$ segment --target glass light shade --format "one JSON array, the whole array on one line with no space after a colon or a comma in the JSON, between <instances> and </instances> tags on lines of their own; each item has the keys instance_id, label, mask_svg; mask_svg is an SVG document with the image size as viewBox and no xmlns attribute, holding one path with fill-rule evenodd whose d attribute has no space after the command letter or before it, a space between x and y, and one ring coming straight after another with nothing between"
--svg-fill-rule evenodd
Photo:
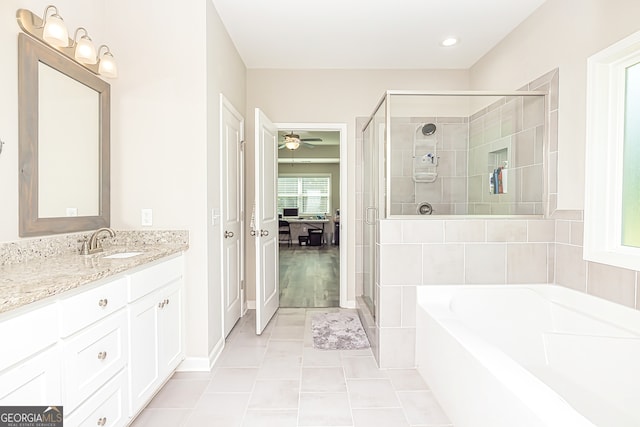
<instances>
[{"instance_id":1,"label":"glass light shade","mask_svg":"<svg viewBox=\"0 0 640 427\"><path fill-rule=\"evenodd\" d=\"M300 144L298 141L294 140L290 140L285 142L285 147L291 150L294 150L299 148Z\"/></svg>"},{"instance_id":2,"label":"glass light shade","mask_svg":"<svg viewBox=\"0 0 640 427\"><path fill-rule=\"evenodd\" d=\"M97 56L96 49L93 43L90 38L86 36L82 36L77 42L74 55L76 60L82 63L89 64L97 64Z\"/></svg>"},{"instance_id":3,"label":"glass light shade","mask_svg":"<svg viewBox=\"0 0 640 427\"><path fill-rule=\"evenodd\" d=\"M112 54L109 52L105 52L100 59L98 72L101 75L108 78L115 78L118 76L117 67Z\"/></svg>"},{"instance_id":4,"label":"glass light shade","mask_svg":"<svg viewBox=\"0 0 640 427\"><path fill-rule=\"evenodd\" d=\"M43 31L43 39L52 46L59 47L66 47L69 45L68 32L67 28L62 18L59 15L55 14L45 18L45 23Z\"/></svg>"}]
</instances>

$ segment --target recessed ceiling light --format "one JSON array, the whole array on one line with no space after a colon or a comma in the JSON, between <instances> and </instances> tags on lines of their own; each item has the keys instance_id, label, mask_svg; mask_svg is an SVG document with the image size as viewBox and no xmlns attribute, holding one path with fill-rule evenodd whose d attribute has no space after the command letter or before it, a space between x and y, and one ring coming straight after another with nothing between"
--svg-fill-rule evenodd
<instances>
[{"instance_id":1,"label":"recessed ceiling light","mask_svg":"<svg viewBox=\"0 0 640 427\"><path fill-rule=\"evenodd\" d=\"M444 47L450 47L456 45L459 41L457 38L453 37L448 37L441 42L441 45Z\"/></svg>"}]
</instances>

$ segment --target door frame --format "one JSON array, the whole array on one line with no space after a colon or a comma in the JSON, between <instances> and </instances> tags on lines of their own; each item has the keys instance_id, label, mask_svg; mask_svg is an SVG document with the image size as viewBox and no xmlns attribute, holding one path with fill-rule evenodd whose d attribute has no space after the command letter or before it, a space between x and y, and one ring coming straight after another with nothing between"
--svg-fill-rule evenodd
<instances>
[{"instance_id":1,"label":"door frame","mask_svg":"<svg viewBox=\"0 0 640 427\"><path fill-rule=\"evenodd\" d=\"M340 226L340 242L339 246L340 272L340 307L345 308L350 308L347 296L347 287L348 267L347 262L348 234L348 226L347 222L348 214L347 181L348 181L347 162L347 123L298 123L274 123L278 130L294 132L297 131L336 131L340 133L340 215L341 219Z\"/></svg>"}]
</instances>

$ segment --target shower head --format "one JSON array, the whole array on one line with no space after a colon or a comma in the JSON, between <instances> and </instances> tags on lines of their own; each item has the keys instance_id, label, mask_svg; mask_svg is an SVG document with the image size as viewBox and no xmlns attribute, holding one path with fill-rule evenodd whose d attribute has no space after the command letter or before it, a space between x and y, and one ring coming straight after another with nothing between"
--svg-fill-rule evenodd
<instances>
[{"instance_id":1,"label":"shower head","mask_svg":"<svg viewBox=\"0 0 640 427\"><path fill-rule=\"evenodd\" d=\"M428 136L433 135L436 131L436 125L432 123L428 123L428 124L423 125L421 130L423 135Z\"/></svg>"}]
</instances>

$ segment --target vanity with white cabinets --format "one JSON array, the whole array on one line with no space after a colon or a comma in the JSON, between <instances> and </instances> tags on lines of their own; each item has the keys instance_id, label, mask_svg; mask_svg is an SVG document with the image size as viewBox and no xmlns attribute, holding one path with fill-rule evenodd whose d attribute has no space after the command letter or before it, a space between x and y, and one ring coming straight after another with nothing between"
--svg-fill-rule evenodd
<instances>
[{"instance_id":1,"label":"vanity with white cabinets","mask_svg":"<svg viewBox=\"0 0 640 427\"><path fill-rule=\"evenodd\" d=\"M184 357L183 328L184 257L181 253L187 246L172 246L156 250L142 249L138 259L116 258L107 260L104 255L81 258L77 254L69 259L76 264L68 278L72 285L62 280L63 274L54 273L40 281L20 279L20 268L27 268L33 276L32 268L54 268L55 260L43 261L44 266L37 265L0 267L0 296L5 303L0 318L0 406L63 406L65 426L126 426L164 384ZM49 283L51 296L47 296L41 281ZM12 278L22 284L7 288ZM96 275L106 277L90 280ZM8 310L6 304L17 306ZM51 285L58 280L60 286Z\"/></svg>"}]
</instances>

